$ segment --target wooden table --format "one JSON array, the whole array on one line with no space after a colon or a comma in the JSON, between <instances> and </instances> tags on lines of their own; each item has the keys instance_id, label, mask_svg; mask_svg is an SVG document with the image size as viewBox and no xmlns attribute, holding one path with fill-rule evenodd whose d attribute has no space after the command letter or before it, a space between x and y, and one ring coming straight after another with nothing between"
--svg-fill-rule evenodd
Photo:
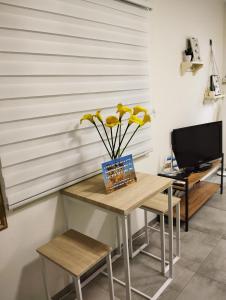
<instances>
[{"instance_id":1,"label":"wooden table","mask_svg":"<svg viewBox=\"0 0 226 300\"><path fill-rule=\"evenodd\" d=\"M137 173L137 183L133 183L128 186L109 194L106 193L103 181L102 175L98 175L62 190L62 194L66 195L76 200L77 199L95 206L95 207L114 214L121 219L122 225L123 249L123 253L125 273L126 299L131 300L131 290L138 291L131 287L128 242L128 227L127 223L128 215L134 210L139 207L147 200L159 193L167 189L168 191L168 206L169 228L169 277L167 281L156 294L156 297L150 297L149 299L155 299L159 296L172 280L173 272L173 223L172 219L173 215L172 206L172 186L173 180L167 178L141 173ZM146 295L147 300L149 296ZM140 294L144 294L140 292Z\"/></svg>"}]
</instances>

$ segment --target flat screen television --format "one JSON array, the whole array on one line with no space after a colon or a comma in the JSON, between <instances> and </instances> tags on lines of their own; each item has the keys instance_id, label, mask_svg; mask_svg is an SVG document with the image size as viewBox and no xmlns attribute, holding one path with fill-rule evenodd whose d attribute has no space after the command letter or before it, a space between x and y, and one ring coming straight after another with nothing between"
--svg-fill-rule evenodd
<instances>
[{"instance_id":1,"label":"flat screen television","mask_svg":"<svg viewBox=\"0 0 226 300\"><path fill-rule=\"evenodd\" d=\"M218 158L222 157L222 121L217 121L219 122L214 122L193 126L175 129L172 132L171 138L172 142L172 148L179 168L190 168L197 169L202 168L205 164L214 160Z\"/></svg>"}]
</instances>

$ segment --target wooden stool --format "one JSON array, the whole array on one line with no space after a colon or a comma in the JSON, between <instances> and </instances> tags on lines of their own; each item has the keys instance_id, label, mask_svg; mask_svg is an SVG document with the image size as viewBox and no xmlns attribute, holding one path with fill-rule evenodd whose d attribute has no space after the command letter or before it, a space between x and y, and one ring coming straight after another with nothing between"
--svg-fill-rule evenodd
<instances>
[{"instance_id":1,"label":"wooden stool","mask_svg":"<svg viewBox=\"0 0 226 300\"><path fill-rule=\"evenodd\" d=\"M146 240L144 244L139 247L135 252L133 249L133 244L131 228L131 220L129 217L129 225L128 223L129 231L129 239L130 257L132 258L136 256L140 252L161 261L161 269L163 276L168 270L168 262L165 258L165 235L169 235L165 231L165 226L164 217L168 212L168 195L160 193L162 194L158 194L145 202L140 208L144 210L145 228L145 238ZM157 230L155 231L160 231L161 247L161 258L149 252L142 250L149 245L149 240L148 229ZM179 260L180 256L180 200L182 199L172 196L172 203L173 207L176 207L176 236L173 237L176 239L176 255L173 260L173 264L174 263ZM160 216L160 230L154 227L149 226L147 218L147 212L151 212L156 214ZM167 263L167 268L166 266Z\"/></svg>"},{"instance_id":2,"label":"wooden stool","mask_svg":"<svg viewBox=\"0 0 226 300\"><path fill-rule=\"evenodd\" d=\"M72 275L74 282L76 291L76 295L78 300L82 300L82 295L80 277L89 270L93 267L104 258L106 258L108 271L110 299L113 300L114 298L113 281L112 273L111 256L111 248L108 246L85 235L73 230L70 230L55 238L45 245L37 249L37 251L40 255L42 260L43 268L43 276L46 293L49 300L51 299L49 294L46 280L45 263L45 259L49 260L62 268Z\"/></svg>"}]
</instances>

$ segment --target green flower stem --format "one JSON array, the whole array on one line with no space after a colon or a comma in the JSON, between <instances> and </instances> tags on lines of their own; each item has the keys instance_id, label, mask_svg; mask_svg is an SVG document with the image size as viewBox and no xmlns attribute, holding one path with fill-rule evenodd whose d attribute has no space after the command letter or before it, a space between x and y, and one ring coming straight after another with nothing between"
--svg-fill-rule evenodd
<instances>
[{"instance_id":1,"label":"green flower stem","mask_svg":"<svg viewBox=\"0 0 226 300\"><path fill-rule=\"evenodd\" d=\"M115 138L113 146L113 148L112 152L114 153L115 149L115 147L117 139L119 127L120 126L118 123L117 128ZM114 158L116 158L115 156Z\"/></svg>"},{"instance_id":2,"label":"green flower stem","mask_svg":"<svg viewBox=\"0 0 226 300\"><path fill-rule=\"evenodd\" d=\"M120 153L120 149L125 136L127 132L130 125L129 123L126 128L122 138L119 143L118 149L115 156L117 157Z\"/></svg>"},{"instance_id":3,"label":"green flower stem","mask_svg":"<svg viewBox=\"0 0 226 300\"><path fill-rule=\"evenodd\" d=\"M95 122L93 123L98 132L99 135L108 153L111 159L113 159L111 153L110 154L109 150L106 145L102 136L101 135L101 134Z\"/></svg>"},{"instance_id":4,"label":"green flower stem","mask_svg":"<svg viewBox=\"0 0 226 300\"><path fill-rule=\"evenodd\" d=\"M112 152L112 147L110 141L105 127L103 121L101 123L102 125L106 136L111 150Z\"/></svg>"},{"instance_id":5,"label":"green flower stem","mask_svg":"<svg viewBox=\"0 0 226 300\"><path fill-rule=\"evenodd\" d=\"M139 125L134 132L128 141L120 154L120 156L121 156L127 147L130 142L137 131L141 126Z\"/></svg>"},{"instance_id":6,"label":"green flower stem","mask_svg":"<svg viewBox=\"0 0 226 300\"><path fill-rule=\"evenodd\" d=\"M119 148L117 152L121 153L120 152L120 150L121 136L121 124L120 122L119 135Z\"/></svg>"},{"instance_id":7,"label":"green flower stem","mask_svg":"<svg viewBox=\"0 0 226 300\"><path fill-rule=\"evenodd\" d=\"M112 154L113 160L115 158L114 151L113 143L114 145L113 138L113 130L111 126L110 129L111 134L112 148Z\"/></svg>"}]
</instances>

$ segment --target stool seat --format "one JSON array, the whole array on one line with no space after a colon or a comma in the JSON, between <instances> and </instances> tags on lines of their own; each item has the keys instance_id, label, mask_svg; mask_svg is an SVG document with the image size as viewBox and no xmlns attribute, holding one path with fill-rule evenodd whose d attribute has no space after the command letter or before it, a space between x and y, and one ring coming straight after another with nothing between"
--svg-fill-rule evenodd
<instances>
[{"instance_id":1,"label":"stool seat","mask_svg":"<svg viewBox=\"0 0 226 300\"><path fill-rule=\"evenodd\" d=\"M168 209L168 195L160 193L145 202L144 203L141 207L143 209L147 210L151 210L162 213L167 213ZM181 200L180 198L173 196L172 199L172 203L173 207L177 205Z\"/></svg>"},{"instance_id":2,"label":"stool seat","mask_svg":"<svg viewBox=\"0 0 226 300\"><path fill-rule=\"evenodd\" d=\"M83 234L73 230L70 230L55 238L46 244L37 249L37 252L48 259L64 269L69 272L74 276L79 277L83 274L89 270L105 257L111 252L111 247L89 237Z\"/></svg>"}]
</instances>

